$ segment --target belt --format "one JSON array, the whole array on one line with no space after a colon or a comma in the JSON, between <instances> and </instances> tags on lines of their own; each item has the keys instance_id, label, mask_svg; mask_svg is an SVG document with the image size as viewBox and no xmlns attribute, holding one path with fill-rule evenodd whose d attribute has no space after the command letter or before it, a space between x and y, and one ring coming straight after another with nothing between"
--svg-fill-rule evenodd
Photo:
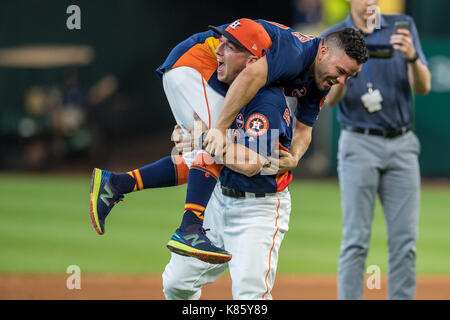
<instances>
[{"instance_id":1,"label":"belt","mask_svg":"<svg viewBox=\"0 0 450 320\"><path fill-rule=\"evenodd\" d=\"M262 198L266 196L273 195L275 195L275 193L253 193L241 191L236 189L224 186L221 186L222 192L223 195L234 198Z\"/></svg>"},{"instance_id":2,"label":"belt","mask_svg":"<svg viewBox=\"0 0 450 320\"><path fill-rule=\"evenodd\" d=\"M412 127L406 127L406 126L399 129L389 130L367 129L352 126L342 125L342 129L353 132L362 133L362 134L371 135L381 136L387 138L394 138L402 135L410 131Z\"/></svg>"}]
</instances>

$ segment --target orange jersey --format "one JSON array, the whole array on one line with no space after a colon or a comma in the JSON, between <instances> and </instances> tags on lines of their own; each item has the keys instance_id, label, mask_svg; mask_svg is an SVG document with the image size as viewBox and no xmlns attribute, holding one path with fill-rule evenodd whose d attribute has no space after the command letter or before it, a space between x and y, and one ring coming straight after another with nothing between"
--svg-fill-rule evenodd
<instances>
[{"instance_id":1,"label":"orange jersey","mask_svg":"<svg viewBox=\"0 0 450 320\"><path fill-rule=\"evenodd\" d=\"M220 35L215 34L213 31L205 31L207 32L198 33L190 37L177 45L170 53L165 61L156 71L161 75L167 70L179 67L191 67L198 71L213 89L224 96L228 88L227 84L218 81L216 70L218 65L215 51L220 43Z\"/></svg>"}]
</instances>

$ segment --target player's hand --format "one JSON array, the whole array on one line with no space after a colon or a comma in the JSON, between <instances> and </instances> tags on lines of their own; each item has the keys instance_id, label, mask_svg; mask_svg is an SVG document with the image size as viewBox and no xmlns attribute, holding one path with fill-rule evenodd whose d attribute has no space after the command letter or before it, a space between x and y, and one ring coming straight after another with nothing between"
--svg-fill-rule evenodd
<instances>
[{"instance_id":1,"label":"player's hand","mask_svg":"<svg viewBox=\"0 0 450 320\"><path fill-rule=\"evenodd\" d=\"M193 150L193 138L191 133L192 129L188 129L186 133L179 125L175 125L174 129L172 133L172 141L174 142L175 146L175 147L179 153L189 152Z\"/></svg>"},{"instance_id":2,"label":"player's hand","mask_svg":"<svg viewBox=\"0 0 450 320\"><path fill-rule=\"evenodd\" d=\"M195 128L201 131L199 132L204 132L208 130L208 127L205 122L201 120L197 113L194 113L194 118L195 122L194 123L194 128Z\"/></svg>"},{"instance_id":3,"label":"player's hand","mask_svg":"<svg viewBox=\"0 0 450 320\"><path fill-rule=\"evenodd\" d=\"M390 41L391 44L395 50L400 50L403 54L406 59L410 60L414 58L416 53L414 46L412 37L408 29L398 29L396 33L391 36Z\"/></svg>"},{"instance_id":4,"label":"player's hand","mask_svg":"<svg viewBox=\"0 0 450 320\"><path fill-rule=\"evenodd\" d=\"M203 145L206 151L213 156L216 156L223 157L225 149L226 143L226 129L211 128L208 132L204 141Z\"/></svg>"},{"instance_id":5,"label":"player's hand","mask_svg":"<svg viewBox=\"0 0 450 320\"><path fill-rule=\"evenodd\" d=\"M298 163L298 159L289 152L281 149L279 152L278 174L295 169L297 167Z\"/></svg>"},{"instance_id":6,"label":"player's hand","mask_svg":"<svg viewBox=\"0 0 450 320\"><path fill-rule=\"evenodd\" d=\"M208 130L208 127L205 122L203 122L199 116L195 113L194 114L194 127L188 130L193 138L194 148L195 149L201 149L201 147L199 144L202 133Z\"/></svg>"},{"instance_id":7,"label":"player's hand","mask_svg":"<svg viewBox=\"0 0 450 320\"><path fill-rule=\"evenodd\" d=\"M263 174L268 175L281 174L288 171L295 169L297 166L298 162L297 158L293 156L290 152L281 149L279 150L275 150L272 152L272 156L268 159L267 163L263 167L263 171L262 169Z\"/></svg>"}]
</instances>

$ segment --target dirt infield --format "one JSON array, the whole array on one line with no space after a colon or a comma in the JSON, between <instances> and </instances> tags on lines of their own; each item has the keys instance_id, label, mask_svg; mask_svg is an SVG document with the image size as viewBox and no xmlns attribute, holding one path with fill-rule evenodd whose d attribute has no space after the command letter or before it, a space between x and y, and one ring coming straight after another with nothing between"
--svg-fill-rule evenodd
<instances>
[{"instance_id":1,"label":"dirt infield","mask_svg":"<svg viewBox=\"0 0 450 320\"><path fill-rule=\"evenodd\" d=\"M0 299L32 299L50 300L69 299L126 299L148 299L153 300L164 299L162 291L162 281L160 275L142 275L136 276L114 275L81 275L81 289L68 290L66 284L68 275L13 275L0 275ZM274 299L283 300L331 300L336 299L336 276L298 276L278 275L272 293ZM417 281L416 299L439 299L450 300L450 277L419 277ZM208 300L231 299L231 281L229 277L222 277L212 284L205 286L203 290L202 299ZM380 289L369 290L365 288L364 299L386 299L386 280L382 279Z\"/></svg>"}]
</instances>

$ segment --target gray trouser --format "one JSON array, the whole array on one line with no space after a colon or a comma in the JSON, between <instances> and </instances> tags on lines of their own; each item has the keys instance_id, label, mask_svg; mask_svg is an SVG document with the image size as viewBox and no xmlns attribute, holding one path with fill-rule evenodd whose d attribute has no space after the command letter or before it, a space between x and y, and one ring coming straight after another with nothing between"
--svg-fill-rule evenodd
<instances>
[{"instance_id":1,"label":"gray trouser","mask_svg":"<svg viewBox=\"0 0 450 320\"><path fill-rule=\"evenodd\" d=\"M338 173L341 192L342 212L342 224L343 232L339 259L338 274L338 299L362 299L365 265L369 246L376 194L379 195L386 223L389 252L388 271L388 299L413 299L415 292L415 256L420 199L420 172L418 158L420 151L420 144L414 133L410 132L398 137L391 139L342 130L339 141L338 164Z\"/></svg>"}]
</instances>

